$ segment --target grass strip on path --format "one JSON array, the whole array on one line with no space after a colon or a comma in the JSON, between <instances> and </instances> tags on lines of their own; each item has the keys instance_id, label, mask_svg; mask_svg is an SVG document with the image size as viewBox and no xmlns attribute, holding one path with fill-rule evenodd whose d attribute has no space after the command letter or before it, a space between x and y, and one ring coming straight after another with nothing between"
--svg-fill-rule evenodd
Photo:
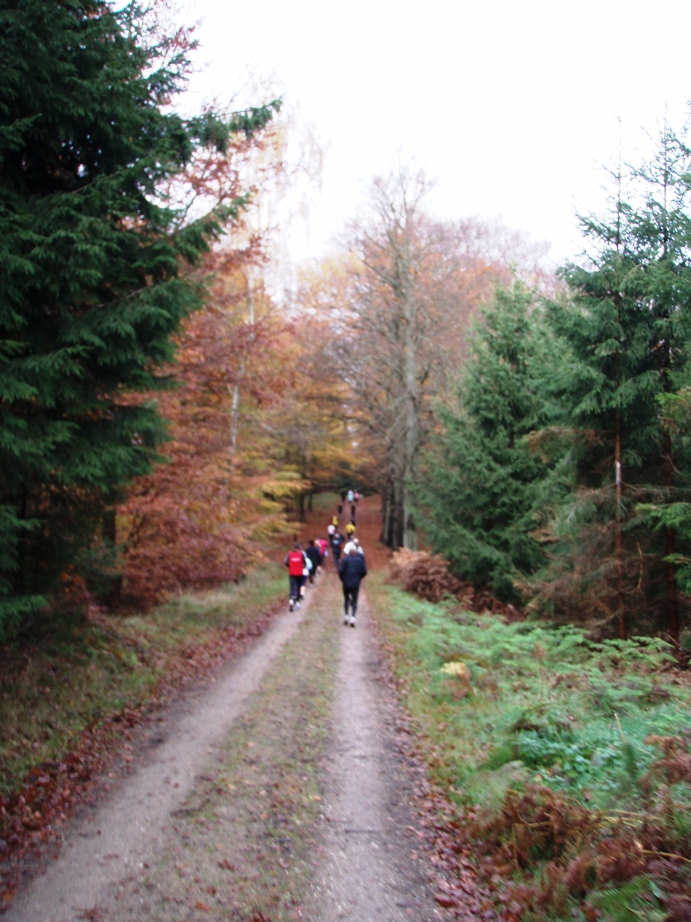
<instances>
[{"instance_id":1,"label":"grass strip on path","mask_svg":"<svg viewBox=\"0 0 691 922\"><path fill-rule=\"evenodd\" d=\"M174 820L168 845L143 878L125 885L117 901L124 918L129 907L146 914L147 919L174 922L179 919L298 920L317 840L317 826L322 806L317 774L328 731L328 720L334 688L339 642L337 585L333 577L322 577L313 593L304 621L274 662L242 720L230 731L224 747Z\"/></svg>"}]
</instances>

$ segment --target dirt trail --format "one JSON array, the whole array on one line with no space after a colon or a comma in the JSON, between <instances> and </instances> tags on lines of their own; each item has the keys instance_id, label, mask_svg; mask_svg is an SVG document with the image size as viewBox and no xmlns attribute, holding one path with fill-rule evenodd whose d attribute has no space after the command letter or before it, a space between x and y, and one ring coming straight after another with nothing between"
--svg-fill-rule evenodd
<instances>
[{"instance_id":1,"label":"dirt trail","mask_svg":"<svg viewBox=\"0 0 691 922\"><path fill-rule=\"evenodd\" d=\"M103 804L75 819L59 858L20 895L4 918L9 922L120 922L143 919L173 922L200 920L347 922L400 922L407 919L425 922L446 917L425 886L426 858L414 833L414 780L395 746L394 699L379 675L381 664L364 598L355 630L342 626L340 584L330 568L318 581L300 612L280 614L271 630L246 655L225 667L213 687L185 698L156 729L138 767Z\"/></svg>"},{"instance_id":2,"label":"dirt trail","mask_svg":"<svg viewBox=\"0 0 691 922\"><path fill-rule=\"evenodd\" d=\"M369 612L366 597L360 603L356 630L344 627L333 710L332 744L325 760L325 813L328 823L321 864L314 877L313 892L307 917L324 922L370 922L396 922L439 918L426 887L424 857L417 852L418 843L411 838L410 829L414 814L414 799L409 776L403 771L394 741L394 704L379 677L381 663L372 642Z\"/></svg>"},{"instance_id":3,"label":"dirt trail","mask_svg":"<svg viewBox=\"0 0 691 922\"><path fill-rule=\"evenodd\" d=\"M279 619L250 652L226 668L216 679L211 689L193 694L180 701L149 735L149 746L137 771L123 781L120 789L94 811L83 810L67 834L60 856L32 885L27 892L20 894L4 917L7 922L60 922L82 918L90 908L103 905L105 892L112 883L141 869L170 833L170 818L193 790L196 778L214 753L213 747L243 712L250 697L257 689L265 672L287 641L296 631L307 610L306 606L288 619Z\"/></svg>"}]
</instances>

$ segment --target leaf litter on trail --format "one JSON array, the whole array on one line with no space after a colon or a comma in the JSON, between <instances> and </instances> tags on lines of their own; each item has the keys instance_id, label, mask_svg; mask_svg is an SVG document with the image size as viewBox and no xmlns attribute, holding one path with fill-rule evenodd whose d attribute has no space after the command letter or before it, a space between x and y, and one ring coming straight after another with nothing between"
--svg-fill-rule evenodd
<instances>
[{"instance_id":1,"label":"leaf litter on trail","mask_svg":"<svg viewBox=\"0 0 691 922\"><path fill-rule=\"evenodd\" d=\"M385 641L378 634L378 642L384 654L381 664L381 678L392 691L395 703L395 719L396 741L401 757L401 762L414 777L418 804L418 828L408 827L418 840L429 858L428 882L435 903L448 912L448 917L461 922L495 922L504 917L497 912L495 896L474 863L469 848L460 845L458 836L459 818L455 808L441 789L435 786L428 780L426 762L417 743L414 727L401 702L400 688L388 664L394 659Z\"/></svg>"}]
</instances>

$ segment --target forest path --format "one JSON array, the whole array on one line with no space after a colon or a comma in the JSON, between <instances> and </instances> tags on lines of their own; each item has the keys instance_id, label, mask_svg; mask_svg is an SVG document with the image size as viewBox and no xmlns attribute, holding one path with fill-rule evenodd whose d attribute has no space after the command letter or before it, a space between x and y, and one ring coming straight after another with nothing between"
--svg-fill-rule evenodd
<instances>
[{"instance_id":1,"label":"forest path","mask_svg":"<svg viewBox=\"0 0 691 922\"><path fill-rule=\"evenodd\" d=\"M225 667L212 687L182 700L153 732L136 770L100 805L76 817L58 859L19 896L6 915L7 922L95 922L213 920L344 922L423 922L444 917L425 884L425 857L415 834L414 779L402 763L395 739L395 700L380 675L382 666L364 599L355 630L342 626L340 583L328 568L299 612L280 614L272 628L247 655Z\"/></svg>"},{"instance_id":2,"label":"forest path","mask_svg":"<svg viewBox=\"0 0 691 922\"><path fill-rule=\"evenodd\" d=\"M440 918L442 913L434 906L424 878L425 864L419 841L411 833L416 812L410 776L402 767L396 740L396 704L381 677L382 662L372 636L372 625L367 599L361 595L356 628L343 627L332 714L331 744L323 761L324 814L327 824L321 847L321 857L311 883L312 891L305 918L321 922L394 922L413 919L417 922Z\"/></svg>"},{"instance_id":3,"label":"forest path","mask_svg":"<svg viewBox=\"0 0 691 922\"><path fill-rule=\"evenodd\" d=\"M271 629L243 656L227 665L212 681L211 688L200 688L176 702L155 727L146 727L137 739L139 763L132 775L122 779L118 789L99 805L81 809L66 832L59 857L19 895L4 917L7 922L61 922L94 918L98 922L103 915L103 906L109 902L108 889L122 879L136 877L171 835L171 820L183 807L228 731L243 713L273 660L297 630L308 609L306 604L301 611L275 621Z\"/></svg>"}]
</instances>

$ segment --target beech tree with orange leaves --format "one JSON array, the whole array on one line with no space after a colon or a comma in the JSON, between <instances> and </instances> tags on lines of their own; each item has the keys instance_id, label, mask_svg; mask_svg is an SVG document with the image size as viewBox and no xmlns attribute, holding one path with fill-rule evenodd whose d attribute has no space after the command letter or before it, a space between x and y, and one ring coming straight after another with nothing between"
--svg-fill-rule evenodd
<instances>
[{"instance_id":1,"label":"beech tree with orange leaves","mask_svg":"<svg viewBox=\"0 0 691 922\"><path fill-rule=\"evenodd\" d=\"M287 531L286 512L300 505L310 486L304 466L295 456L289 417L305 420L305 413L295 410L297 372L304 357L294 323L268 293L265 275L272 270L271 254L277 237L276 212L292 178L311 169L310 154L286 163L286 128L281 117L260 136L242 140L229 151L224 163L215 157L201 166L194 188L203 200L217 188L248 188L252 194L222 245L207 256L199 277L211 279L203 308L186 322L178 344L178 362L167 370L181 385L158 401L160 409L170 426L171 442L164 447L165 462L148 476L138 480L119 511L117 540L123 560L122 600L146 606L183 587L199 587L237 578L256 556L266 535Z\"/></svg>"},{"instance_id":2,"label":"beech tree with orange leaves","mask_svg":"<svg viewBox=\"0 0 691 922\"><path fill-rule=\"evenodd\" d=\"M453 222L433 220L426 211L425 200L431 186L423 173L401 165L397 171L373 181L366 206L344 235L342 251L303 274L296 299L306 316L328 317L331 376L338 376L347 386L340 399L340 413L349 428L350 443L360 478L383 495L383 539L390 547L417 545L413 492L416 483L418 456L436 422L434 403L453 400L458 372L467 355L470 321L491 298L496 284L508 284L515 273L531 285L550 291L552 282L542 265L547 245L535 244L497 222L466 219Z\"/></svg>"}]
</instances>

